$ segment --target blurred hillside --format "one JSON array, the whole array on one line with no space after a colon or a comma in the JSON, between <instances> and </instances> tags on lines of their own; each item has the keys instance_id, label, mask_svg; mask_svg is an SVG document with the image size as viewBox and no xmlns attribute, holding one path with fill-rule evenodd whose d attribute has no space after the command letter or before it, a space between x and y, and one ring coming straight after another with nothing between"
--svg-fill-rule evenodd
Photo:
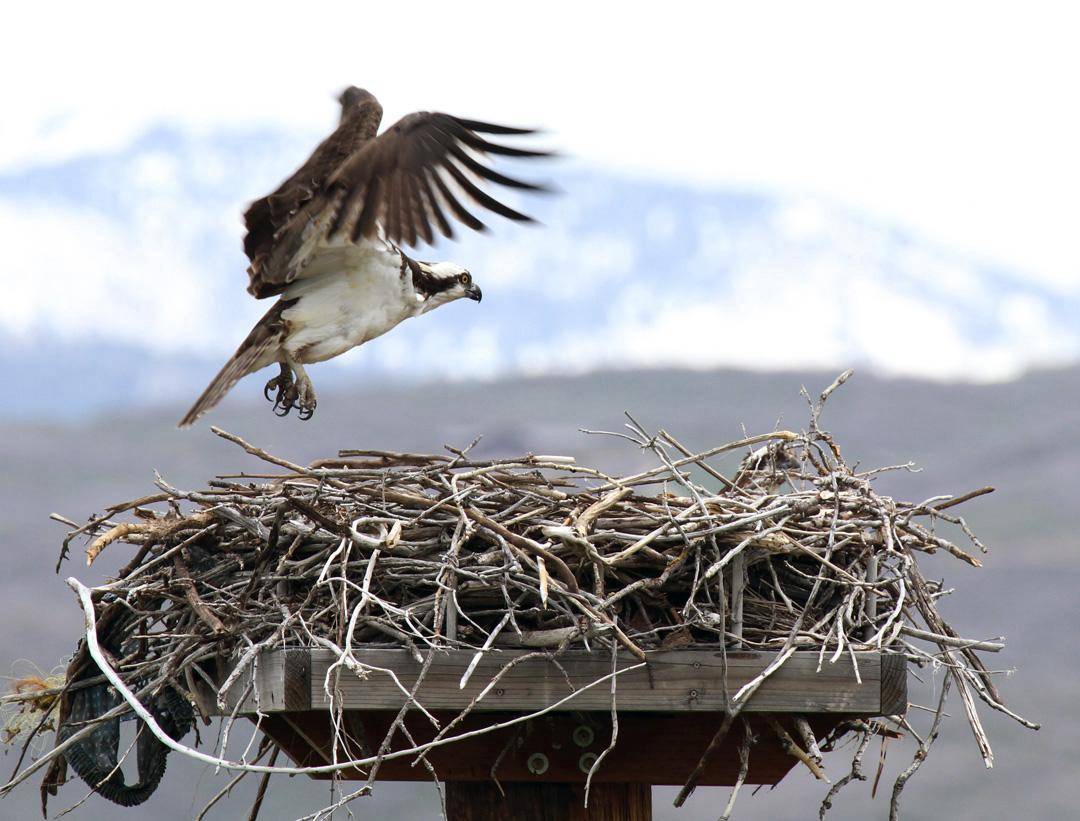
<instances>
[{"instance_id":1,"label":"blurred hillside","mask_svg":"<svg viewBox=\"0 0 1080 821\"><path fill-rule=\"evenodd\" d=\"M923 472L897 472L880 477L880 490L912 501L992 484L998 491L964 506L964 515L992 549L981 570L936 556L926 570L957 589L943 609L963 635L984 638L1005 634L1009 647L989 660L994 669L1019 668L1001 687L1013 708L1046 725L1040 733L1025 732L997 714L983 714L998 756L996 769L985 772L958 710L924 768L904 791L908 818L1069 817L1080 795L1068 766L1074 744L1075 680L1080 673L1080 641L1066 614L1075 611L1080 575L1075 561L1074 476L1080 455L1080 369L1037 371L1012 382L959 385L858 375L832 398L824 420L849 458L866 468L914 461ZM209 421L289 459L304 462L349 447L431 451L447 443L461 446L484 433L476 453L540 452L567 453L615 471L635 470L647 462L623 441L580 434L577 428L618 429L625 408L647 425L667 428L689 446L704 447L775 427L801 427L807 417L799 386L816 393L834 373L751 373L740 371L624 370L580 376L374 387L346 392L323 391L314 421L275 418L249 381ZM80 521L108 504L148 493L155 468L176 487L198 486L215 473L264 467L201 426L190 432L172 428L184 402L66 422L0 422L1 496L0 541L7 566L0 579L5 628L0 635L0 670L22 657L48 668L69 654L81 630L80 613L61 576L100 581L129 557L107 552L89 573L77 551L58 577L52 573L63 528L46 517L54 510ZM174 755L163 787L143 809L124 812L94 797L72 815L73 819L190 818L225 780ZM740 797L738 819L814 818L822 787L795 771L778 789ZM431 786L386 784L354 808L359 817L435 818ZM274 779L264 818L287 818L327 802L327 786L309 780ZM708 819L717 816L727 791L700 790L681 813L670 810L671 791L660 790L655 801L657 819ZM831 818L885 818L888 795L869 801L869 785L856 785L843 793ZM37 816L36 782L0 804L0 818L29 818ZM885 793L911 753L904 745L890 746L881 788ZM212 817L231 818L246 812L252 784ZM54 813L84 796L80 786L71 785L52 804ZM914 700L932 698L916 686ZM937 679L931 671L921 672L931 686Z\"/></svg>"},{"instance_id":2,"label":"blurred hillside","mask_svg":"<svg viewBox=\"0 0 1080 821\"><path fill-rule=\"evenodd\" d=\"M492 234L415 252L422 259L448 258L466 264L484 288L484 303L451 305L316 370L317 383L342 387L385 379L486 377L575 372L601 367L734 367L771 370L864 365L886 374L980 381L1010 378L1028 367L1060 364L1080 357L1080 293L951 251L883 222L823 200L797 194L702 187L614 175L566 162L552 162L516 171L526 177L552 180L565 194L519 203L545 225L539 230L492 221ZM0 365L5 375L4 409L27 419L41 413L78 417L88 409L168 401L196 395L267 307L246 296L240 214L247 201L270 190L303 159L318 135L271 131L197 134L159 128L118 150L0 173L0 240L8 250L3 273L11 284L0 306Z\"/></svg>"}]
</instances>

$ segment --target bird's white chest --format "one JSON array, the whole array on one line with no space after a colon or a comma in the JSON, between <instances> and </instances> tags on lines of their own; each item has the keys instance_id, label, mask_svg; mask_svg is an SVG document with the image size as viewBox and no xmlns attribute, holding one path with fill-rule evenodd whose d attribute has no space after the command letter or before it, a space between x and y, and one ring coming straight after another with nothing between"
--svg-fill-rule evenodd
<instances>
[{"instance_id":1,"label":"bird's white chest","mask_svg":"<svg viewBox=\"0 0 1080 821\"><path fill-rule=\"evenodd\" d=\"M408 277L402 277L400 258L394 251L368 246L347 246L330 247L313 262L313 274L293 285L282 295L283 299L297 298L298 302L281 313L290 330L283 347L295 360L305 364L327 360L385 333L404 320L420 312L423 303L416 297Z\"/></svg>"}]
</instances>

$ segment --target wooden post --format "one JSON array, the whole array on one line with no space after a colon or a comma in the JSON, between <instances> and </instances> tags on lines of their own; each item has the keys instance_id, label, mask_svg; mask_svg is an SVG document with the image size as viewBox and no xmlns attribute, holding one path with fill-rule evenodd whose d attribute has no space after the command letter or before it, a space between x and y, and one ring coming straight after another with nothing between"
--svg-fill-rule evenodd
<instances>
[{"instance_id":1,"label":"wooden post","mask_svg":"<svg viewBox=\"0 0 1080 821\"><path fill-rule=\"evenodd\" d=\"M446 808L449 821L575 821L652 821L651 788L648 784L593 784L590 791L588 808L584 808L584 785L560 783L503 783L504 796L492 781L479 782L447 782L446 787Z\"/></svg>"}]
</instances>

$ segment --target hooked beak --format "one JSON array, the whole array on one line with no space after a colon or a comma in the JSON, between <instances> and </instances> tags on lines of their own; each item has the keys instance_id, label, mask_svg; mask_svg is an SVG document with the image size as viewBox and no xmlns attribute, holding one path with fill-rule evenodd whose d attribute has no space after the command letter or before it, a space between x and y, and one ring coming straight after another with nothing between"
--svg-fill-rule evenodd
<instances>
[{"instance_id":1,"label":"hooked beak","mask_svg":"<svg viewBox=\"0 0 1080 821\"><path fill-rule=\"evenodd\" d=\"M465 290L465 295L470 299L479 302L482 300L482 291L476 284L472 284Z\"/></svg>"}]
</instances>

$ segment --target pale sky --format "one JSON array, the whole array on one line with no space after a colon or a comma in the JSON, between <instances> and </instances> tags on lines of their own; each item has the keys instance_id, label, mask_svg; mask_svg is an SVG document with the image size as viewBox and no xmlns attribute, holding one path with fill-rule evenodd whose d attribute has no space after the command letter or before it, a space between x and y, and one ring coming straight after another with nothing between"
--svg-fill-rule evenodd
<instances>
[{"instance_id":1,"label":"pale sky","mask_svg":"<svg viewBox=\"0 0 1080 821\"><path fill-rule=\"evenodd\" d=\"M1080 243L1076 242L1080 131L1076 6L1065 3L648 3L362 3L219 3L9 4L0 61L0 171L99 149L120 147L149 127L163 123L199 131L275 124L313 134L328 130L336 116L335 94L349 82L369 88L383 100L387 121L419 108L550 128L553 142L578 159L628 173L813 195L860 209L948 246L1071 290L1080 289Z\"/></svg>"}]
</instances>

